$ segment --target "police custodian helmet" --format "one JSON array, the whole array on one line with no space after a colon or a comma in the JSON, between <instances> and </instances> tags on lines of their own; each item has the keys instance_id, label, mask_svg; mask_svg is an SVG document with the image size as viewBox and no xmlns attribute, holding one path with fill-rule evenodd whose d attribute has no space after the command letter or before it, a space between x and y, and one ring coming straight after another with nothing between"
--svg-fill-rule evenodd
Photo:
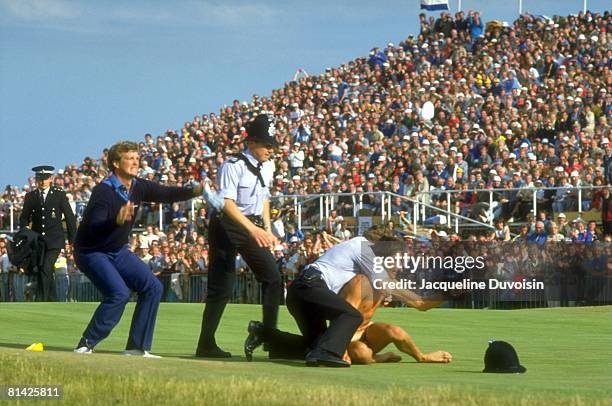
<instances>
[{"instance_id":1,"label":"police custodian helmet","mask_svg":"<svg viewBox=\"0 0 612 406\"><path fill-rule=\"evenodd\" d=\"M246 140L250 140L275 147L279 145L275 137L276 132L273 120L266 114L259 114L255 119L248 124L247 129L247 135Z\"/></svg>"},{"instance_id":2,"label":"police custodian helmet","mask_svg":"<svg viewBox=\"0 0 612 406\"><path fill-rule=\"evenodd\" d=\"M488 373L522 373L526 372L526 368L521 365L516 351L510 343L503 341L490 341L487 349L485 353L484 361L485 365L483 372Z\"/></svg>"}]
</instances>

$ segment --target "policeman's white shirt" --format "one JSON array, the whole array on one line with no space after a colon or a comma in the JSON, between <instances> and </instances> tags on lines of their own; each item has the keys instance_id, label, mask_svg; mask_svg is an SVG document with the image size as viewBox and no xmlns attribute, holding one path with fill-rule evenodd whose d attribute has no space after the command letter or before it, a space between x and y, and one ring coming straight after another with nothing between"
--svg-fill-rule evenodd
<instances>
[{"instance_id":1,"label":"policeman's white shirt","mask_svg":"<svg viewBox=\"0 0 612 406\"><path fill-rule=\"evenodd\" d=\"M340 291L343 286L359 273L368 277L373 284L375 279L388 280L388 276L386 272L378 273L374 272L374 259L375 255L371 247L374 245L364 237L356 237L348 241L338 244L331 248L322 256L309 266L316 269L321 272L323 278L329 289L336 293Z\"/></svg>"},{"instance_id":2,"label":"policeman's white shirt","mask_svg":"<svg viewBox=\"0 0 612 406\"><path fill-rule=\"evenodd\" d=\"M49 193L50 189L50 186L49 188L43 189L39 189L42 196L43 203L46 199Z\"/></svg>"},{"instance_id":3,"label":"policeman's white shirt","mask_svg":"<svg viewBox=\"0 0 612 406\"><path fill-rule=\"evenodd\" d=\"M239 209L243 215L262 215L263 211L263 202L271 197L269 188L273 181L273 177L275 169L274 163L270 160L263 162L260 170L265 186L262 187L256 175L249 170L243 160L231 157L225 161L221 167L218 177L218 189L221 197L230 199L235 201ZM246 156L250 163L257 167L259 163L248 148L242 152Z\"/></svg>"}]
</instances>

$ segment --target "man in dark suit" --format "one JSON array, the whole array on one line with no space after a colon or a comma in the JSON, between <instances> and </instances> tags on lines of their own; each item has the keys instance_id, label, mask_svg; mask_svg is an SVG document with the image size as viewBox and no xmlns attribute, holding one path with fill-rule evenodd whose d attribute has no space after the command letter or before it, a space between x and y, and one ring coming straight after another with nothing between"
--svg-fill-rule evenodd
<instances>
[{"instance_id":1,"label":"man in dark suit","mask_svg":"<svg viewBox=\"0 0 612 406\"><path fill-rule=\"evenodd\" d=\"M76 231L76 219L65 193L63 190L53 185L53 174L54 168L50 166L38 166L31 169L35 172L37 188L26 194L20 220L20 228L27 227L31 222L31 229L41 234L45 243L45 250L43 266L37 273L37 288L36 301L56 301L54 274L54 265L62 248L64 248L66 239L72 244ZM67 239L62 224L62 218L66 221Z\"/></svg>"}]
</instances>

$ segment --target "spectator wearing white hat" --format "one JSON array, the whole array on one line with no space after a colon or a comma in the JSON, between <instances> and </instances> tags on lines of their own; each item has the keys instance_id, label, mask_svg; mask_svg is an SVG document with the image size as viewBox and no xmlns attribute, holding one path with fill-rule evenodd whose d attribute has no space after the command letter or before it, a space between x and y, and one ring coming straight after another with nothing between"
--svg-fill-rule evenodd
<instances>
[{"instance_id":1,"label":"spectator wearing white hat","mask_svg":"<svg viewBox=\"0 0 612 406\"><path fill-rule=\"evenodd\" d=\"M501 217L502 219L507 217L511 209L509 197L507 192L502 190L495 190L493 193L493 199L491 209L493 212L493 218L496 219ZM492 183L491 187L494 189L503 189L502 178L497 174L492 177Z\"/></svg>"},{"instance_id":2,"label":"spectator wearing white hat","mask_svg":"<svg viewBox=\"0 0 612 406\"><path fill-rule=\"evenodd\" d=\"M149 261L151 260L152 256L149 251L150 247L148 242L146 239L142 241L138 241L138 255L143 262L148 266L149 266Z\"/></svg>"},{"instance_id":3,"label":"spectator wearing white hat","mask_svg":"<svg viewBox=\"0 0 612 406\"><path fill-rule=\"evenodd\" d=\"M429 177L429 181L430 185L436 185L437 183L437 179L442 179L445 181L448 179L449 175L446 169L445 167L444 169L444 163L440 160L438 160L434 162L433 169L430 174Z\"/></svg>"},{"instance_id":4,"label":"spectator wearing white hat","mask_svg":"<svg viewBox=\"0 0 612 406\"><path fill-rule=\"evenodd\" d=\"M582 181L578 170L573 170L570 174L570 181L568 186L570 187L570 193L567 194L565 206L565 210L574 211L578 211L579 199L579 190L582 186ZM583 206L583 210L588 210L588 208L584 209L590 204L590 201L583 200L582 204ZM586 197L583 192L581 198Z\"/></svg>"},{"instance_id":5,"label":"spectator wearing white hat","mask_svg":"<svg viewBox=\"0 0 612 406\"><path fill-rule=\"evenodd\" d=\"M452 170L455 181L465 181L468 179L469 171L469 167L467 161L464 160L464 156L462 152L457 152L455 164Z\"/></svg>"},{"instance_id":6,"label":"spectator wearing white hat","mask_svg":"<svg viewBox=\"0 0 612 406\"><path fill-rule=\"evenodd\" d=\"M297 174L298 170L303 169L304 165L305 155L304 151L301 147L301 145L299 142L295 142L291 151L289 155L289 160L291 168L291 175L294 176Z\"/></svg>"}]
</instances>

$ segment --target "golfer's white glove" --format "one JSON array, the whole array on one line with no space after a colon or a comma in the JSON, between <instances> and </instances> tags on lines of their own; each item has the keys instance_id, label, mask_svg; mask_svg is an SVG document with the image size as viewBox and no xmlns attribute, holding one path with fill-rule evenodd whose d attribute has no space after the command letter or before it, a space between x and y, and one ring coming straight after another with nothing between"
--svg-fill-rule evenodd
<instances>
[{"instance_id":1,"label":"golfer's white glove","mask_svg":"<svg viewBox=\"0 0 612 406\"><path fill-rule=\"evenodd\" d=\"M212 191L208 182L204 182L202 196L206 202L216 210L220 212L224 209L225 199L218 194Z\"/></svg>"}]
</instances>

